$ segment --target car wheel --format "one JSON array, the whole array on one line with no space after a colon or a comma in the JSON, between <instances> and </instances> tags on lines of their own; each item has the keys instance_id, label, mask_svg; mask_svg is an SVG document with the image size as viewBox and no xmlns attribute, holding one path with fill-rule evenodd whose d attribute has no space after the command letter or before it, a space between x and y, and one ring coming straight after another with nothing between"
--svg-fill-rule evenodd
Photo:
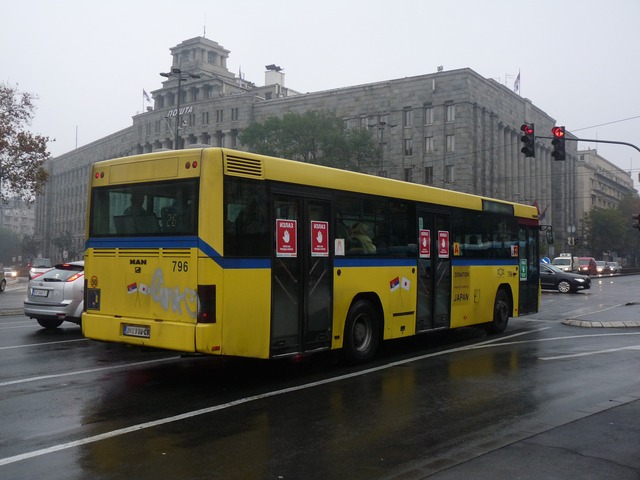
<instances>
[{"instance_id":1,"label":"car wheel","mask_svg":"<svg viewBox=\"0 0 640 480\"><path fill-rule=\"evenodd\" d=\"M350 307L345 327L344 341L343 348L346 359L351 363L362 363L371 360L374 356L377 350L380 340L380 332L378 316L375 308L367 301L363 300L359 300Z\"/></svg>"},{"instance_id":2,"label":"car wheel","mask_svg":"<svg viewBox=\"0 0 640 480\"><path fill-rule=\"evenodd\" d=\"M560 293L569 293L571 290L571 286L569 282L565 280L562 280L558 283L557 288Z\"/></svg>"},{"instance_id":3,"label":"car wheel","mask_svg":"<svg viewBox=\"0 0 640 480\"><path fill-rule=\"evenodd\" d=\"M0 293L4 292L6 287L6 280L4 279L3 278L0 282Z\"/></svg>"},{"instance_id":4,"label":"car wheel","mask_svg":"<svg viewBox=\"0 0 640 480\"><path fill-rule=\"evenodd\" d=\"M486 329L488 333L497 334L504 332L508 324L509 318L511 311L511 303L509 297L504 289L498 289L494 303L494 310L493 321L486 325Z\"/></svg>"},{"instance_id":5,"label":"car wheel","mask_svg":"<svg viewBox=\"0 0 640 480\"><path fill-rule=\"evenodd\" d=\"M53 319L37 319L37 322L43 327L47 329L54 329L59 327L63 322L63 320Z\"/></svg>"}]
</instances>

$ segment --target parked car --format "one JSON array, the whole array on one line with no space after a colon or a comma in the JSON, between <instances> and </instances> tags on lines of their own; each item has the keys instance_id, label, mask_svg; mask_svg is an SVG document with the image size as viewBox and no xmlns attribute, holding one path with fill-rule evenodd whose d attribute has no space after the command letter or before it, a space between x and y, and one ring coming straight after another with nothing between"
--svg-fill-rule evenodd
<instances>
[{"instance_id":1,"label":"parked car","mask_svg":"<svg viewBox=\"0 0 640 480\"><path fill-rule=\"evenodd\" d=\"M605 261L596 261L597 269L597 274L600 275L608 275L612 273L611 267L609 263Z\"/></svg>"},{"instance_id":2,"label":"parked car","mask_svg":"<svg viewBox=\"0 0 640 480\"><path fill-rule=\"evenodd\" d=\"M4 270L0 273L0 293L4 292L4 291L6 287L6 281L5 277Z\"/></svg>"},{"instance_id":3,"label":"parked car","mask_svg":"<svg viewBox=\"0 0 640 480\"><path fill-rule=\"evenodd\" d=\"M57 265L29 281L26 300L24 302L24 312L26 316L36 319L41 326L48 329L58 328L65 320L80 325L83 308L84 272L84 260Z\"/></svg>"},{"instance_id":4,"label":"parked car","mask_svg":"<svg viewBox=\"0 0 640 480\"><path fill-rule=\"evenodd\" d=\"M579 273L585 275L597 275L597 266L595 258L591 257L579 257Z\"/></svg>"},{"instance_id":5,"label":"parked car","mask_svg":"<svg viewBox=\"0 0 640 480\"><path fill-rule=\"evenodd\" d=\"M16 278L18 275L18 271L10 267L4 267L3 270L6 279L7 278Z\"/></svg>"},{"instance_id":6,"label":"parked car","mask_svg":"<svg viewBox=\"0 0 640 480\"><path fill-rule=\"evenodd\" d=\"M617 262L608 262L609 266L611 270L611 274L620 274L622 273L622 269L621 265Z\"/></svg>"},{"instance_id":7,"label":"parked car","mask_svg":"<svg viewBox=\"0 0 640 480\"><path fill-rule=\"evenodd\" d=\"M550 264L540 263L540 280L541 288L557 290L562 293L574 293L580 289L589 289L591 285L591 280L589 276L567 272L564 271L554 265Z\"/></svg>"},{"instance_id":8,"label":"parked car","mask_svg":"<svg viewBox=\"0 0 640 480\"><path fill-rule=\"evenodd\" d=\"M47 271L53 268L50 259L46 258L38 258L33 260L29 272L29 280L33 279L34 277Z\"/></svg>"}]
</instances>

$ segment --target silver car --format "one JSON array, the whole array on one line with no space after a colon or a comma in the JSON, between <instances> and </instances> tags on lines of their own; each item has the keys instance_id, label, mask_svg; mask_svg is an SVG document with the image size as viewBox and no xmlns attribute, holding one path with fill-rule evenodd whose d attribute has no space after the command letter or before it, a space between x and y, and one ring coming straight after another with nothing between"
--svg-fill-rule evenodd
<instances>
[{"instance_id":1,"label":"silver car","mask_svg":"<svg viewBox=\"0 0 640 480\"><path fill-rule=\"evenodd\" d=\"M83 308L84 274L84 260L62 264L57 264L53 268L30 280L28 286L27 297L24 303L24 309L25 315L36 320L44 328L53 329L59 327L65 320L80 325Z\"/></svg>"}]
</instances>

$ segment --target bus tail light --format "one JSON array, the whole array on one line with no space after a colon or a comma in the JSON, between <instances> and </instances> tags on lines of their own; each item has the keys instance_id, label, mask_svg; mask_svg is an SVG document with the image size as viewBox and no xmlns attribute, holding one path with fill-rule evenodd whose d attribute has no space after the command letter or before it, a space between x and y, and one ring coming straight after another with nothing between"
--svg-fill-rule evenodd
<instances>
[{"instance_id":1,"label":"bus tail light","mask_svg":"<svg viewBox=\"0 0 640 480\"><path fill-rule=\"evenodd\" d=\"M197 319L198 323L215 323L216 321L215 315L216 297L216 285L198 285L198 312Z\"/></svg>"}]
</instances>

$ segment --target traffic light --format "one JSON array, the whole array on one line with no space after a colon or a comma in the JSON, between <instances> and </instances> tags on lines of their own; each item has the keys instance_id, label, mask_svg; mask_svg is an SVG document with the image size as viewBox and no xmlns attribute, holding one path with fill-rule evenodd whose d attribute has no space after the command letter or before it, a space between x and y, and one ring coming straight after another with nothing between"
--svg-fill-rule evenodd
<instances>
[{"instance_id":1,"label":"traffic light","mask_svg":"<svg viewBox=\"0 0 640 480\"><path fill-rule=\"evenodd\" d=\"M632 214L633 224L632 222L632 227L635 228L640 229L640 213L635 213L637 214Z\"/></svg>"},{"instance_id":2,"label":"traffic light","mask_svg":"<svg viewBox=\"0 0 640 480\"><path fill-rule=\"evenodd\" d=\"M521 152L525 154L525 157L535 157L535 135L534 124L528 124L526 123L521 126L521 131L524 133L521 138L523 145Z\"/></svg>"},{"instance_id":3,"label":"traffic light","mask_svg":"<svg viewBox=\"0 0 640 480\"><path fill-rule=\"evenodd\" d=\"M565 160L565 126L557 126L552 128L552 132L554 139L552 140L553 150L551 156L557 161Z\"/></svg>"}]
</instances>

